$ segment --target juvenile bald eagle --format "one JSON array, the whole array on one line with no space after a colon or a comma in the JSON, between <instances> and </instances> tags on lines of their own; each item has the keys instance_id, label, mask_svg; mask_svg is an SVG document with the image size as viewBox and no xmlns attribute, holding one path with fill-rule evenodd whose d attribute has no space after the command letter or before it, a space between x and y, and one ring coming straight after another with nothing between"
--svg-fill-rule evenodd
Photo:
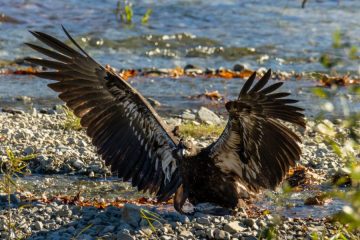
<instances>
[{"instance_id":1,"label":"juvenile bald eagle","mask_svg":"<svg viewBox=\"0 0 360 240\"><path fill-rule=\"evenodd\" d=\"M302 140L279 120L305 127L303 109L292 105L296 100L286 99L289 93L273 93L284 83L278 82L265 87L271 75L271 69L254 85L256 72L247 80L236 100L227 102L225 106L229 114L227 125L218 140L195 154L187 155L185 144L175 138L155 111L142 95L113 70L103 67L87 54L63 28L64 32L77 49L72 48L55 38L42 32L30 32L39 40L51 49L28 43L29 47L51 58L51 60L28 58L27 61L55 70L35 74L40 77L57 81L48 85L53 90L60 93L59 96L81 121L98 153L118 176L125 181L130 181L140 191L146 191L156 194L158 201L168 200L175 192L174 206L177 211L182 212L182 208L187 198L193 204L208 202L231 209L236 207L239 199L247 198L263 189L273 189L281 182L290 166L294 166L301 153L299 144Z\"/></svg>"}]
</instances>

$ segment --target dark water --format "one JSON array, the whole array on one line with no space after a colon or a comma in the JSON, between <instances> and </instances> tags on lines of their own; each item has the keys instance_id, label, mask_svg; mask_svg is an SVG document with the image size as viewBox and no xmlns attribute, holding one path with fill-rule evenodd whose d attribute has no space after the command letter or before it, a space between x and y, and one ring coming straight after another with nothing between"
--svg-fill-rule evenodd
<instances>
[{"instance_id":1,"label":"dark water","mask_svg":"<svg viewBox=\"0 0 360 240\"><path fill-rule=\"evenodd\" d=\"M236 63L246 64L251 69L262 67L285 71L329 71L319 63L318 59L324 52L341 63L334 68L341 73L358 73L360 66L359 61L349 59L348 54L351 45L360 48L360 1L310 1L305 9L300 9L300 1L245 1L217 0L213 1L197 0L157 1L151 0L133 1L133 23L129 25L121 23L115 16L116 1L75 0L63 1L39 0L16 0L14 1L2 1L0 12L17 19L16 23L6 22L0 23L0 59L9 61L36 54L22 44L35 40L26 30L35 30L44 31L65 39L59 24L64 25L92 56L104 64L108 63L117 68L140 68L147 67L170 68L192 64L205 68L231 67ZM189 100L187 96L202 93L206 90L217 90L228 98L234 97L243 83L237 79L228 81L219 79L161 79L134 79L133 84L147 96L153 97L164 104L158 111L166 112L170 110L179 112L186 108L197 108L201 105L215 105L209 102ZM0 104L4 106L15 106L26 109L32 106L14 101L17 96L24 95L32 97L35 106L49 106L60 102L50 90L46 88L46 81L26 76L8 76L0 75ZM291 90L307 109L307 115L315 115L319 109L320 102L312 100L311 89L317 83L305 80L286 83L287 90ZM333 48L332 44L334 31L342 32L341 48ZM351 112L359 111L360 106L358 97L350 94ZM141 24L141 17L150 7L153 11L148 24ZM339 103L340 99L337 95L332 102ZM264 55L268 55L268 60L259 61ZM341 115L341 105L337 113ZM222 107L220 103L215 109Z\"/></svg>"}]
</instances>

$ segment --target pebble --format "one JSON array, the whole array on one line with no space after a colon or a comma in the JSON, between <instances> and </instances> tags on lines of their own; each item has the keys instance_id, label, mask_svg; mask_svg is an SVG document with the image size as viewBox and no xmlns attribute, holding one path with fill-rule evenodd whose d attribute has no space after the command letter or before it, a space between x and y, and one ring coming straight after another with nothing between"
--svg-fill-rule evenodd
<instances>
[{"instance_id":1,"label":"pebble","mask_svg":"<svg viewBox=\"0 0 360 240\"><path fill-rule=\"evenodd\" d=\"M248 229L244 226L238 221L234 221L224 225L224 230L230 233L233 233L242 232Z\"/></svg>"},{"instance_id":2,"label":"pebble","mask_svg":"<svg viewBox=\"0 0 360 240\"><path fill-rule=\"evenodd\" d=\"M43 223L40 221L36 221L34 225L35 229L35 230L39 230L39 231L43 230Z\"/></svg>"}]
</instances>

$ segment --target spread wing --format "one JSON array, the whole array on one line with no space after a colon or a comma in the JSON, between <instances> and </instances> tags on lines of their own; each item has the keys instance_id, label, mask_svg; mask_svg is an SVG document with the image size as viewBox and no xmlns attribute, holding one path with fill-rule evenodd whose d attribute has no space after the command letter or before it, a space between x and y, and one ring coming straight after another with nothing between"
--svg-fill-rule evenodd
<instances>
[{"instance_id":1,"label":"spread wing","mask_svg":"<svg viewBox=\"0 0 360 240\"><path fill-rule=\"evenodd\" d=\"M78 49L77 51L53 37L41 32L31 32L38 40L47 45L50 49L27 43L33 49L51 58L51 60L28 58L27 61L58 71L35 73L39 77L57 81L48 85L53 90L60 93L59 98L66 102L66 105L74 111L75 115L81 118L81 125L86 128L87 134L91 137L93 145L97 146L97 151L105 161L107 165L111 165L111 170L126 181L131 179L133 185L142 190L157 194L158 198L162 200L171 196L176 190L181 182L177 168L175 159L172 154L177 144L176 140L168 133L164 124L155 111L139 92L133 88L117 74L111 70L103 67L90 57L72 38L67 31L63 28L67 36Z\"/></svg>"},{"instance_id":2,"label":"spread wing","mask_svg":"<svg viewBox=\"0 0 360 240\"><path fill-rule=\"evenodd\" d=\"M305 127L304 115L301 108L291 105L298 101L284 98L290 93L272 93L282 85L282 82L275 83L267 87L265 87L271 75L270 69L252 88L256 73L251 76L244 85L237 100L226 103L226 108L229 113L229 119L226 127L219 139L207 149L210 153L210 157L223 172L234 175L243 189L248 191L257 192L262 188L273 188L279 184L288 170L290 166L294 166L295 162L300 158L301 151L298 143L302 141L295 133L278 120L280 120Z\"/></svg>"}]
</instances>

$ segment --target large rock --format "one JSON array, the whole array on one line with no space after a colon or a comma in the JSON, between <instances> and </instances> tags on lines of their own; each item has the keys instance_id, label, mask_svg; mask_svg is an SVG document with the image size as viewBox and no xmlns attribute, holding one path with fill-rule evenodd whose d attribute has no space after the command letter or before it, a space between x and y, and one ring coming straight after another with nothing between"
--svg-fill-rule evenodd
<instances>
[{"instance_id":1,"label":"large rock","mask_svg":"<svg viewBox=\"0 0 360 240\"><path fill-rule=\"evenodd\" d=\"M224 230L230 233L233 233L242 232L248 229L244 226L243 226L241 222L237 221L234 221L224 225Z\"/></svg>"},{"instance_id":2,"label":"large rock","mask_svg":"<svg viewBox=\"0 0 360 240\"><path fill-rule=\"evenodd\" d=\"M136 228L138 227L142 218L141 219L140 210L141 208L138 206L131 204L125 204L123 209L122 220L128 224Z\"/></svg>"},{"instance_id":3,"label":"large rock","mask_svg":"<svg viewBox=\"0 0 360 240\"><path fill-rule=\"evenodd\" d=\"M213 112L207 108L202 106L198 112L198 116L201 121L210 124L221 124L221 119Z\"/></svg>"}]
</instances>

